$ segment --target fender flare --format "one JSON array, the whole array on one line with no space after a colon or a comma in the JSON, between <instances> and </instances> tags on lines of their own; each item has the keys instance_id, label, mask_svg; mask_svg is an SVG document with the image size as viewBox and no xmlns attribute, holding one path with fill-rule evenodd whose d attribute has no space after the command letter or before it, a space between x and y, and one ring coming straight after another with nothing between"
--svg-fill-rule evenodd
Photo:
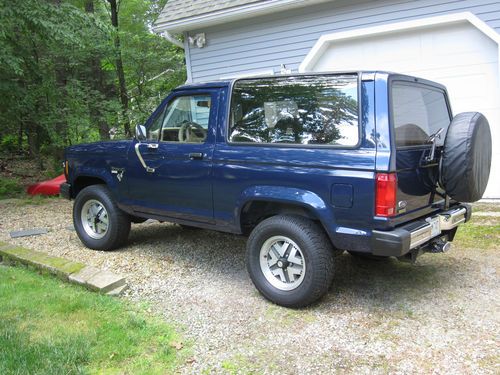
<instances>
[{"instance_id":1,"label":"fender flare","mask_svg":"<svg viewBox=\"0 0 500 375\"><path fill-rule=\"evenodd\" d=\"M112 192L117 186L117 182L116 178L114 179L110 171L108 171L103 168L83 167L79 167L75 172L72 178L71 184L74 185L76 180L81 177L86 178L96 178L101 180L105 182L105 183Z\"/></svg>"},{"instance_id":2,"label":"fender flare","mask_svg":"<svg viewBox=\"0 0 500 375\"><path fill-rule=\"evenodd\" d=\"M235 224L241 229L240 226L242 211L246 204L252 201L264 201L296 205L312 211L321 223L331 240L333 241L334 230L332 230L335 226L326 225L326 223L334 223L335 219L333 211L324 201L322 198L313 192L307 190L281 186L258 185L246 188L240 195L236 203L234 211Z\"/></svg>"}]
</instances>

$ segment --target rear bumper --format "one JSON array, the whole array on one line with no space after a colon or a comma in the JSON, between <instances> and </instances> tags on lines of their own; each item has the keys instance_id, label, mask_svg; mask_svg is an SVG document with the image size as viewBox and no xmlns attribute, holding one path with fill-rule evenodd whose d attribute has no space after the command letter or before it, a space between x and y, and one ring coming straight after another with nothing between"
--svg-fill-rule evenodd
<instances>
[{"instance_id":1,"label":"rear bumper","mask_svg":"<svg viewBox=\"0 0 500 375\"><path fill-rule=\"evenodd\" d=\"M71 186L69 183L65 182L60 185L60 196L69 200L71 199Z\"/></svg>"},{"instance_id":2,"label":"rear bumper","mask_svg":"<svg viewBox=\"0 0 500 375\"><path fill-rule=\"evenodd\" d=\"M462 204L449 210L441 212L435 215L410 223L389 231L372 231L371 244L372 254L380 256L394 256L399 257L404 255L413 249L425 246L434 238L442 236L448 233L461 224L469 220L471 215L471 206L466 204Z\"/></svg>"}]
</instances>

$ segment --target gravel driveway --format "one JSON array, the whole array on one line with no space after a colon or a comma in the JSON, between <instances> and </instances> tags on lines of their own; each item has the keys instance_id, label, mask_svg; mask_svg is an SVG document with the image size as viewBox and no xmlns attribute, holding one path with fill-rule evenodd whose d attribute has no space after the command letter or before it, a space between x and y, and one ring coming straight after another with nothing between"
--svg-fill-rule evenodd
<instances>
[{"instance_id":1,"label":"gravel driveway","mask_svg":"<svg viewBox=\"0 0 500 375\"><path fill-rule=\"evenodd\" d=\"M0 239L111 270L126 275L130 286L126 298L150 302L150 308L177 325L192 347L192 355L179 370L183 373L276 373L282 374L379 373L500 373L500 293L498 252L500 235L497 231L489 234L479 250L455 243L451 253L421 256L416 266L391 260L380 262L360 261L346 254L338 259L335 278L329 294L316 305L300 310L285 309L267 302L255 290L246 272L244 263L245 239L238 236L201 230L189 230L170 224L146 223L133 226L128 246L118 251L100 252L84 248L73 231L67 229L71 224L71 203L60 199L51 199L40 205L25 205L11 201L0 201ZM9 231L34 227L49 227L50 234L13 240L8 237ZM482 227L498 228L500 217L477 218Z\"/></svg>"}]
</instances>

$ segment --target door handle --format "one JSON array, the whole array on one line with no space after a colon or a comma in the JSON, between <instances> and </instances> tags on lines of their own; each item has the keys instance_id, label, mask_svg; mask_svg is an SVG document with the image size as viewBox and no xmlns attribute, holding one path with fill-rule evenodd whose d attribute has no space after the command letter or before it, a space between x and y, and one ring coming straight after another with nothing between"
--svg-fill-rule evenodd
<instances>
[{"instance_id":1,"label":"door handle","mask_svg":"<svg viewBox=\"0 0 500 375\"><path fill-rule=\"evenodd\" d=\"M189 153L189 159L192 160L202 160L203 158L203 153Z\"/></svg>"},{"instance_id":2,"label":"door handle","mask_svg":"<svg viewBox=\"0 0 500 375\"><path fill-rule=\"evenodd\" d=\"M158 149L159 146L158 143L148 143L147 146L148 149Z\"/></svg>"},{"instance_id":3,"label":"door handle","mask_svg":"<svg viewBox=\"0 0 500 375\"><path fill-rule=\"evenodd\" d=\"M135 151L138 158L141 164L148 173L154 173L155 171L155 169L148 166L146 164L139 150L141 143L140 144L139 142L135 144Z\"/></svg>"}]
</instances>

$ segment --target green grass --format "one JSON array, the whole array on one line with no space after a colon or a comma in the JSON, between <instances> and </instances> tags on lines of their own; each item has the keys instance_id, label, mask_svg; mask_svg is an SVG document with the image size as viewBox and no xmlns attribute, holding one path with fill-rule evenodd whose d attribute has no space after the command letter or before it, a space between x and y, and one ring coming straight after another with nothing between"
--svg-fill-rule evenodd
<instances>
[{"instance_id":1,"label":"green grass","mask_svg":"<svg viewBox=\"0 0 500 375\"><path fill-rule=\"evenodd\" d=\"M10 178L0 177L0 199L13 198L23 195L24 191L22 186L17 179Z\"/></svg>"},{"instance_id":2,"label":"green grass","mask_svg":"<svg viewBox=\"0 0 500 375\"><path fill-rule=\"evenodd\" d=\"M0 266L0 374L85 374L89 373L110 374L163 374L173 372L176 364L185 349L179 353L174 342L180 342L173 329L158 318L152 317L140 308L118 299L93 293L76 286L65 284L55 278L37 274L29 269Z\"/></svg>"},{"instance_id":3,"label":"green grass","mask_svg":"<svg viewBox=\"0 0 500 375\"><path fill-rule=\"evenodd\" d=\"M498 248L498 244L500 241L500 223L498 219L494 220L488 226L480 219L473 218L470 222L460 226L455 237L454 241L461 246L468 248L487 250Z\"/></svg>"},{"instance_id":4,"label":"green grass","mask_svg":"<svg viewBox=\"0 0 500 375\"><path fill-rule=\"evenodd\" d=\"M14 207L31 206L29 205L36 206L40 206L48 204L54 201L60 199L64 199L57 196L51 196L35 195L33 196L25 194L24 192L20 194L15 198L0 198L0 205L8 205Z\"/></svg>"},{"instance_id":5,"label":"green grass","mask_svg":"<svg viewBox=\"0 0 500 375\"><path fill-rule=\"evenodd\" d=\"M486 203L480 202L482 203L475 203L471 206L473 206L473 215L474 217L474 212L500 212L500 204L496 203L497 204L490 203Z\"/></svg>"}]
</instances>

